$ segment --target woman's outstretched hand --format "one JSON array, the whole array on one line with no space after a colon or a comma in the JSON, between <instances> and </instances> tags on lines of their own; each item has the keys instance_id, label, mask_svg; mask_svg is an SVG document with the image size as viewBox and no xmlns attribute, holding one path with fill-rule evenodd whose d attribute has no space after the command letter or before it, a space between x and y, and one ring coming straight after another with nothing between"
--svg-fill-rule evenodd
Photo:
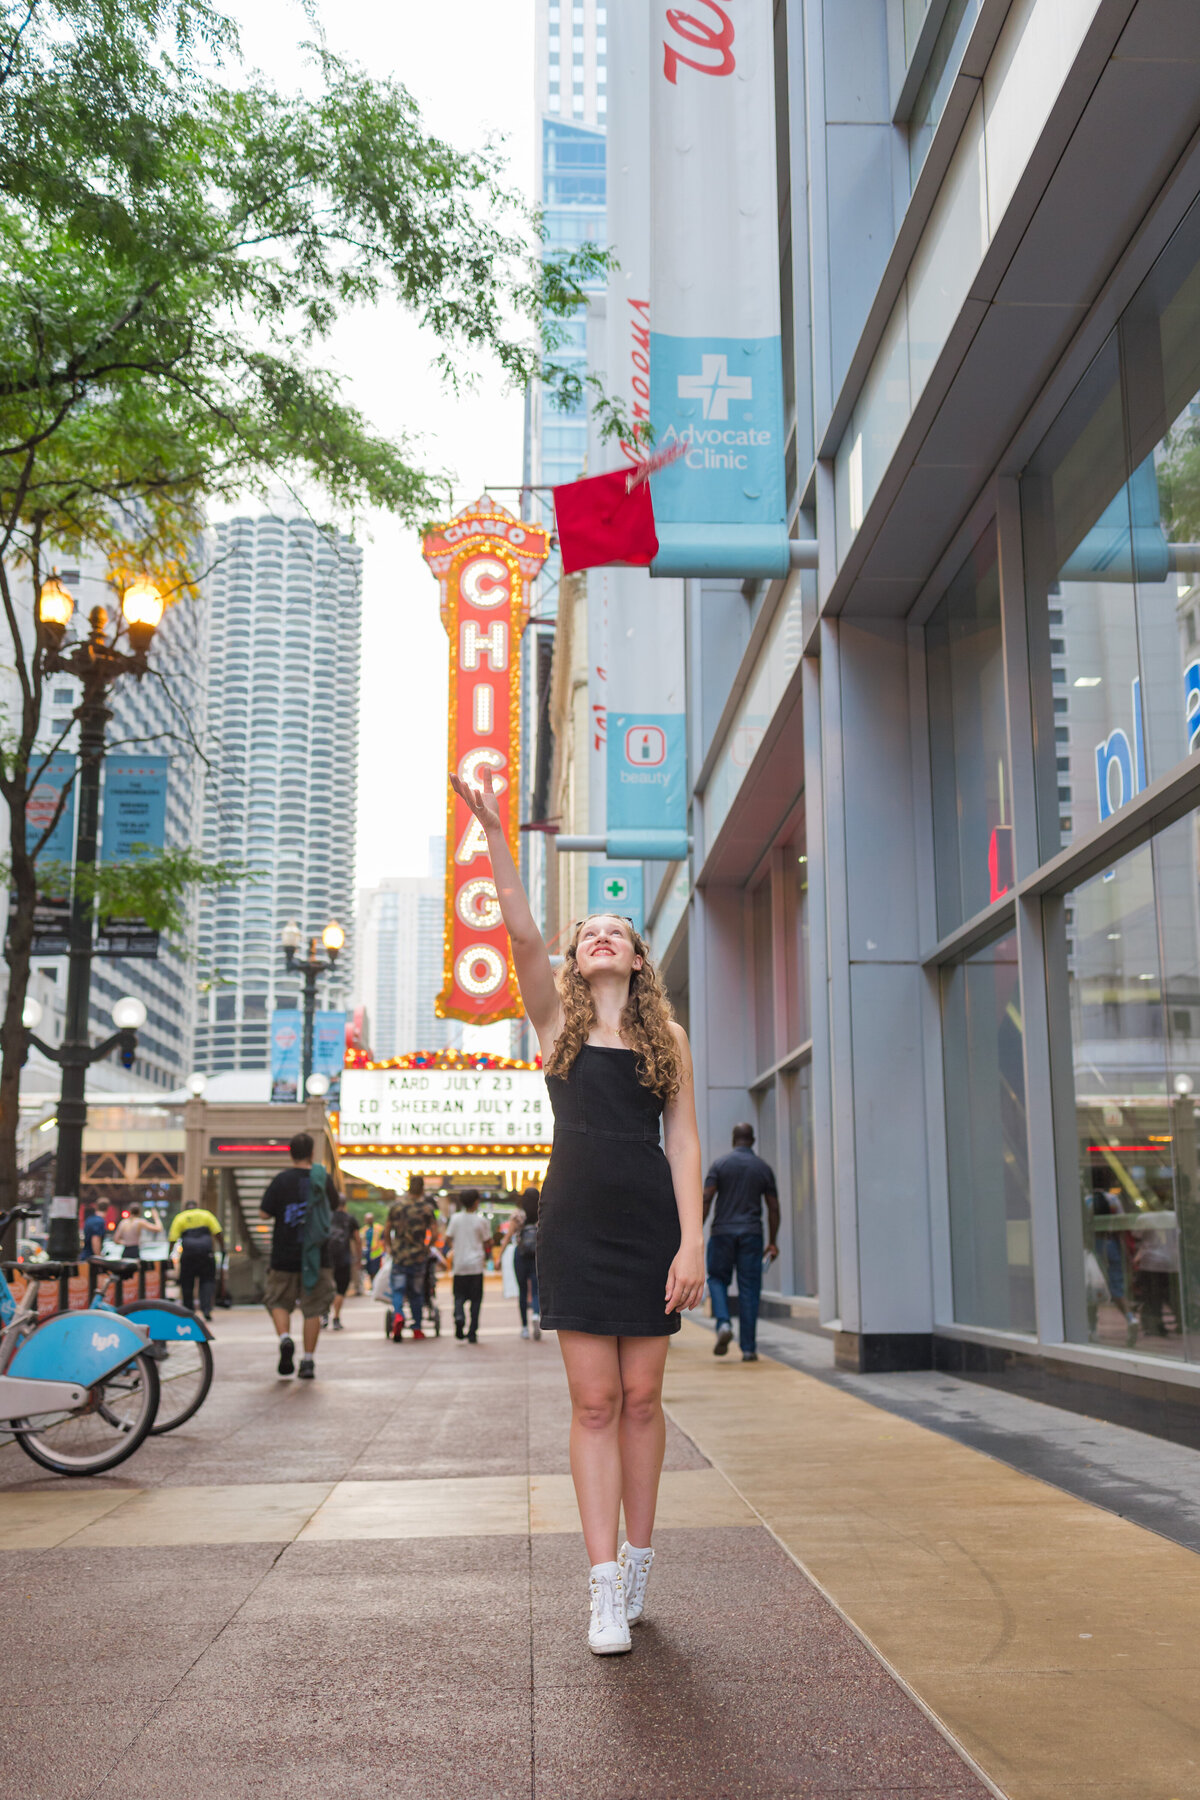
<instances>
[{"instance_id":1,"label":"woman's outstretched hand","mask_svg":"<svg viewBox=\"0 0 1200 1800\"><path fill-rule=\"evenodd\" d=\"M501 830L501 820L495 802L492 771L485 763L481 772L482 788L473 788L452 772L450 776L450 782L456 794L466 803L485 830Z\"/></svg>"},{"instance_id":2,"label":"woman's outstretched hand","mask_svg":"<svg viewBox=\"0 0 1200 1800\"><path fill-rule=\"evenodd\" d=\"M689 1310L698 1305L703 1297L705 1282L703 1242L691 1248L681 1247L671 1264L668 1274L666 1293L666 1313Z\"/></svg>"}]
</instances>

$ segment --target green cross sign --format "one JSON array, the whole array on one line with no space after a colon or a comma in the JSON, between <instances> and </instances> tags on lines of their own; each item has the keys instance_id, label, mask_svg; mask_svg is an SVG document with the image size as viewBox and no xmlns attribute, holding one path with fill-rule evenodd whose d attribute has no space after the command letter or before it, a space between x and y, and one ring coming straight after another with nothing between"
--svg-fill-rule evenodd
<instances>
[{"instance_id":1,"label":"green cross sign","mask_svg":"<svg viewBox=\"0 0 1200 1800\"><path fill-rule=\"evenodd\" d=\"M629 884L623 877L611 877L603 883L603 890L607 897L613 900L624 900L628 898Z\"/></svg>"}]
</instances>

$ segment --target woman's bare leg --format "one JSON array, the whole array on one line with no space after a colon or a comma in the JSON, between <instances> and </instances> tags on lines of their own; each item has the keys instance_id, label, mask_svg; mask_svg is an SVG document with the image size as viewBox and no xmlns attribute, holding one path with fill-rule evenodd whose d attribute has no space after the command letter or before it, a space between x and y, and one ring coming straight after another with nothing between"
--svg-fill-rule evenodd
<instances>
[{"instance_id":1,"label":"woman's bare leg","mask_svg":"<svg viewBox=\"0 0 1200 1800\"><path fill-rule=\"evenodd\" d=\"M623 1401L618 1430L622 1471L622 1490L627 1540L638 1548L650 1547L665 1446L665 1424L661 1395L669 1337L623 1337L617 1341Z\"/></svg>"},{"instance_id":2,"label":"woman's bare leg","mask_svg":"<svg viewBox=\"0 0 1200 1800\"><path fill-rule=\"evenodd\" d=\"M559 1330L557 1334L571 1396L570 1463L590 1565L615 1561L622 1488L621 1446L619 1436L623 1392L618 1338Z\"/></svg>"}]
</instances>

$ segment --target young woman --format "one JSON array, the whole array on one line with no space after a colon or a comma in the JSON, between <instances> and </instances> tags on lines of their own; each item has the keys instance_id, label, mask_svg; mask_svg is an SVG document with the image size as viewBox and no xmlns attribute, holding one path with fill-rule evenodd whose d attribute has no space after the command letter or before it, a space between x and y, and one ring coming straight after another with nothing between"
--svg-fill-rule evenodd
<instances>
[{"instance_id":1,"label":"young woman","mask_svg":"<svg viewBox=\"0 0 1200 1800\"><path fill-rule=\"evenodd\" d=\"M575 927L556 981L500 824L490 770L482 770L482 791L451 776L453 788L474 812L486 835L496 889L527 1014L538 1036L555 1122L554 1148L540 1200L537 1257L542 1329L557 1331L572 1402L570 1460L589 1560L590 1648L599 1655L623 1652L631 1646L629 1626L643 1617L655 1510L665 1439L661 1392L669 1335L680 1328L679 1312L699 1304L704 1288L700 1154L688 1041L672 1014L644 942L626 918L594 914ZM629 1537L618 1553L617 1532L622 1503Z\"/></svg>"}]
</instances>

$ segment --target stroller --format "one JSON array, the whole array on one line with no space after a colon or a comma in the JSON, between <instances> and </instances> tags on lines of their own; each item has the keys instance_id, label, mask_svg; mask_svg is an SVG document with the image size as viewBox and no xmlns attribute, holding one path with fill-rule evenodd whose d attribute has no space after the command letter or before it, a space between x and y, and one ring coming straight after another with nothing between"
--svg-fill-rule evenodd
<instances>
[{"instance_id":1,"label":"stroller","mask_svg":"<svg viewBox=\"0 0 1200 1800\"><path fill-rule=\"evenodd\" d=\"M423 1298L423 1328L430 1327L435 1338L441 1336L441 1315L436 1299L437 1274L440 1259L433 1254L427 1257ZM395 1318L394 1309L389 1299L384 1308L385 1326L385 1338L391 1339Z\"/></svg>"}]
</instances>

